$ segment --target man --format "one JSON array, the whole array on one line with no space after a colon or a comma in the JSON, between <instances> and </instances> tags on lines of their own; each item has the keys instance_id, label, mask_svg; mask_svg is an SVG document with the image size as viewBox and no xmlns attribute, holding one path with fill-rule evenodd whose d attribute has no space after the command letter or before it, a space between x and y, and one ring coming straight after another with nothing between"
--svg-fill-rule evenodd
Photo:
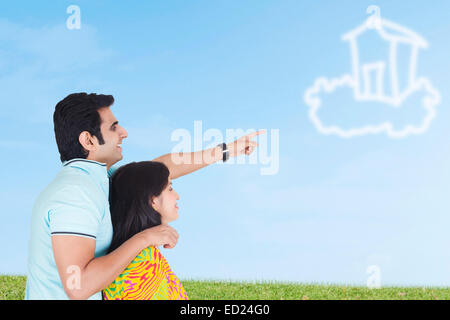
<instances>
[{"instance_id":1,"label":"man","mask_svg":"<svg viewBox=\"0 0 450 320\"><path fill-rule=\"evenodd\" d=\"M115 99L110 95L76 93L68 96L56 105L54 115L54 123L55 137L63 166L58 175L40 194L33 208L29 249L26 299L101 299L101 290L108 286L145 247L162 245L166 248L174 248L178 239L178 234L172 227L160 225L140 232L112 252L107 254L111 241L113 232L109 208L109 179L116 170L112 166L122 159L122 142L128 135L127 131L121 126L110 109ZM185 159L192 160L181 163L172 160L173 154L167 154L153 160L163 162L170 169L170 178L174 179L195 171L215 162L243 154L251 154L257 146L256 142L249 140L262 132L256 132L245 136L229 144L223 144L211 149L181 155ZM200 163L194 159L204 159Z\"/></svg>"}]
</instances>

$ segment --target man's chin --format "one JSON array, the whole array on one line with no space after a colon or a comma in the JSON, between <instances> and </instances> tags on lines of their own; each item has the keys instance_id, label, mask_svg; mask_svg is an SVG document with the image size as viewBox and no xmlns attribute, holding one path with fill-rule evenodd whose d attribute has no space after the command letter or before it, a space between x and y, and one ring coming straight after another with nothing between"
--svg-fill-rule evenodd
<instances>
[{"instance_id":1,"label":"man's chin","mask_svg":"<svg viewBox=\"0 0 450 320\"><path fill-rule=\"evenodd\" d=\"M112 161L111 162L111 166L115 164L123 159L123 156L121 155Z\"/></svg>"}]
</instances>

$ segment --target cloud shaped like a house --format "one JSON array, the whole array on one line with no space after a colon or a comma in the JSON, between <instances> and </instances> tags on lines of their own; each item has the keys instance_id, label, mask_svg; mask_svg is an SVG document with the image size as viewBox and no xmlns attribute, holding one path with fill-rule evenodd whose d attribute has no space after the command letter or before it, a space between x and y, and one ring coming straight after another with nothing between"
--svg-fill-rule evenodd
<instances>
[{"instance_id":1,"label":"cloud shaped like a house","mask_svg":"<svg viewBox=\"0 0 450 320\"><path fill-rule=\"evenodd\" d=\"M431 85L431 81L424 77L416 78L417 57L419 48L425 48L429 45L421 36L410 30L390 21L372 16L360 26L345 34L342 39L349 42L352 58L352 74L347 74L338 78L330 79L323 77L318 78L312 86L305 91L304 102L310 107L309 116L318 131L324 134L335 134L341 137L346 138L368 134L376 134L384 132L390 137L399 138L405 137L411 134L423 134L429 127L431 122L436 115L435 106L440 103L440 93ZM335 125L325 126L320 119L317 112L321 105L320 93L330 93L341 87L352 88L354 100L358 102L375 101L397 108L401 107L403 102L415 92L422 91L427 93L421 102L423 107L426 111L426 115L422 122L419 126L407 125L403 130L396 130L391 122L387 121L379 124L373 124L345 130ZM387 41L389 45L389 51L385 60L369 61L363 61L358 48L358 38L369 32L374 32L383 40ZM398 57L397 53L399 44L405 44L410 47L409 66L407 77L408 81L403 85L398 81L397 64ZM406 60L409 57L401 57Z\"/></svg>"}]
</instances>

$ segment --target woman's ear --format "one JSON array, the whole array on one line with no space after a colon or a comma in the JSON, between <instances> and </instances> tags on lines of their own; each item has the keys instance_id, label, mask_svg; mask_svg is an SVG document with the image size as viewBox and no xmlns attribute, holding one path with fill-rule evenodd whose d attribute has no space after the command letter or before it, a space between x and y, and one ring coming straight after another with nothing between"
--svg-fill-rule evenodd
<instances>
[{"instance_id":1,"label":"woman's ear","mask_svg":"<svg viewBox=\"0 0 450 320\"><path fill-rule=\"evenodd\" d=\"M150 204L155 211L159 212L159 198L154 196L149 200Z\"/></svg>"}]
</instances>

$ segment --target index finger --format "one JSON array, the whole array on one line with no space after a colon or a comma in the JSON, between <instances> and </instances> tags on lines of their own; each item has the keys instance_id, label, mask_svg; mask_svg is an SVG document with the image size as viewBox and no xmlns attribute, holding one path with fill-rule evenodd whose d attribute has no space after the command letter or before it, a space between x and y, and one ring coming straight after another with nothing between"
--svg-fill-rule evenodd
<instances>
[{"instance_id":1,"label":"index finger","mask_svg":"<svg viewBox=\"0 0 450 320\"><path fill-rule=\"evenodd\" d=\"M264 129L262 130L260 130L249 134L244 137L247 139L251 139L261 134L267 133L266 132L266 130Z\"/></svg>"}]
</instances>

